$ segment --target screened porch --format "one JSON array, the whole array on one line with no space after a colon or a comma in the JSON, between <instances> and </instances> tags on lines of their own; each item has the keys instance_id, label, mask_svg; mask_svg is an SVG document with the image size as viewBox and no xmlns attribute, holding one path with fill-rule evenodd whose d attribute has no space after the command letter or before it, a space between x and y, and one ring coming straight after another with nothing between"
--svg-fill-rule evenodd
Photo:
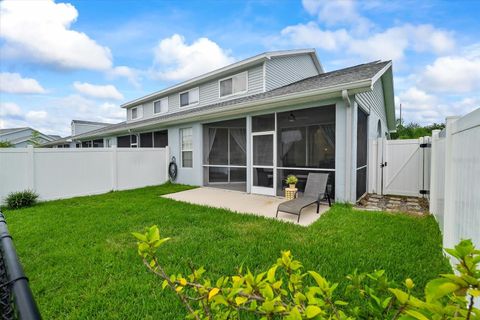
<instances>
[{"instance_id":1,"label":"screened porch","mask_svg":"<svg viewBox=\"0 0 480 320\"><path fill-rule=\"evenodd\" d=\"M333 199L335 190L335 106L331 105L304 109L256 115L239 119L203 124L203 156L204 186L275 196L284 196L285 178L291 174L296 175L299 180L297 187L302 193L309 172L323 172L329 175L327 191Z\"/></svg>"}]
</instances>

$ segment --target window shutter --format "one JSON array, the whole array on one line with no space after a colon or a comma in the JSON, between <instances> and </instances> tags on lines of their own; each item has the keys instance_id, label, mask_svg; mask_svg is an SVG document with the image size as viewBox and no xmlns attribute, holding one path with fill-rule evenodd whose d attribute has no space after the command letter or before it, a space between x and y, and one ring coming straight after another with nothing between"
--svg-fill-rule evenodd
<instances>
[{"instance_id":1,"label":"window shutter","mask_svg":"<svg viewBox=\"0 0 480 320\"><path fill-rule=\"evenodd\" d=\"M167 112L168 112L168 97L166 97L161 100L161 111L162 113Z\"/></svg>"},{"instance_id":2,"label":"window shutter","mask_svg":"<svg viewBox=\"0 0 480 320\"><path fill-rule=\"evenodd\" d=\"M246 91L247 87L247 73L240 73L242 74L235 75L233 78L234 89L234 93L242 92Z\"/></svg>"},{"instance_id":3,"label":"window shutter","mask_svg":"<svg viewBox=\"0 0 480 320\"><path fill-rule=\"evenodd\" d=\"M189 92L189 104L193 104L199 102L199 89L197 88L193 89Z\"/></svg>"}]
</instances>

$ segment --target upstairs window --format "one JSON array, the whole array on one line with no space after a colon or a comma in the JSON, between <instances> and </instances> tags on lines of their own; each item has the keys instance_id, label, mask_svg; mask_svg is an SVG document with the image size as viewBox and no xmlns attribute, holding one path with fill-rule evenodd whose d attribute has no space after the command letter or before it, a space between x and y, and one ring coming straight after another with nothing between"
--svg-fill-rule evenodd
<instances>
[{"instance_id":1,"label":"upstairs window","mask_svg":"<svg viewBox=\"0 0 480 320\"><path fill-rule=\"evenodd\" d=\"M180 98L180 107L186 107L195 105L199 103L199 87L183 92L179 94Z\"/></svg>"},{"instance_id":2,"label":"upstairs window","mask_svg":"<svg viewBox=\"0 0 480 320\"><path fill-rule=\"evenodd\" d=\"M219 82L219 91L220 97L226 97L239 94L244 93L248 91L247 86L247 71L242 73L238 74L228 78L222 79Z\"/></svg>"},{"instance_id":3,"label":"upstairs window","mask_svg":"<svg viewBox=\"0 0 480 320\"><path fill-rule=\"evenodd\" d=\"M135 106L135 108L132 108L131 111L131 117L132 119L136 119L138 116L138 110Z\"/></svg>"},{"instance_id":4,"label":"upstairs window","mask_svg":"<svg viewBox=\"0 0 480 320\"><path fill-rule=\"evenodd\" d=\"M154 102L154 112L155 114L159 114L168 112L168 97L164 97L166 98L163 98Z\"/></svg>"}]
</instances>

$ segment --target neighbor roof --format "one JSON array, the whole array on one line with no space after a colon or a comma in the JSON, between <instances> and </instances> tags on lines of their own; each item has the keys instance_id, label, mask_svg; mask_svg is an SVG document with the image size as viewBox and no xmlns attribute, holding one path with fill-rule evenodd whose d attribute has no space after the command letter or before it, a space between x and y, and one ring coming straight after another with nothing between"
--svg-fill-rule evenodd
<instances>
[{"instance_id":1,"label":"neighbor roof","mask_svg":"<svg viewBox=\"0 0 480 320\"><path fill-rule=\"evenodd\" d=\"M186 121L196 116L205 115L242 108L266 103L276 101L286 101L301 95L306 97L308 96L323 95L337 93L344 89L353 90L360 92L371 90L374 82L389 70L391 71L391 61L381 62L376 61L369 63L363 64L318 75L269 91L240 98L229 100L200 107L186 109L178 112L128 123L124 122L116 124L75 136L73 139L77 139L86 138L109 134L115 134L125 132L132 129L167 123L178 120ZM390 103L394 108L392 99Z\"/></svg>"},{"instance_id":2,"label":"neighbor roof","mask_svg":"<svg viewBox=\"0 0 480 320\"><path fill-rule=\"evenodd\" d=\"M19 128L14 128L0 129L0 135L2 135L15 132L20 131L26 130L27 129L31 129L27 127L21 127Z\"/></svg>"},{"instance_id":3,"label":"neighbor roof","mask_svg":"<svg viewBox=\"0 0 480 320\"><path fill-rule=\"evenodd\" d=\"M289 56L305 54L309 54L312 58L316 68L319 73L323 73L324 70L316 54L316 49L299 49L297 50L287 50L266 52L232 64L226 66L191 79L143 97L134 100L121 105L122 108L138 105L148 100L161 97L161 96L193 86L212 78L221 76L221 75L232 72L236 70L257 64L273 57Z\"/></svg>"},{"instance_id":4,"label":"neighbor roof","mask_svg":"<svg viewBox=\"0 0 480 320\"><path fill-rule=\"evenodd\" d=\"M72 123L85 124L102 125L110 125L113 123L97 122L93 121L79 120L72 120Z\"/></svg>"}]
</instances>

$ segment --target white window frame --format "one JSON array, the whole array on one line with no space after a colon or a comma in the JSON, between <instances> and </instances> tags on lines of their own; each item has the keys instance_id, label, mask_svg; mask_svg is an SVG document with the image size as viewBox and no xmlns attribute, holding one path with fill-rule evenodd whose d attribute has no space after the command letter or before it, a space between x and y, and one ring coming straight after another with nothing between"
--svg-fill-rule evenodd
<instances>
[{"instance_id":1,"label":"white window frame","mask_svg":"<svg viewBox=\"0 0 480 320\"><path fill-rule=\"evenodd\" d=\"M186 108L196 106L199 104L200 100L200 92L199 87L195 87L181 92L180 91L178 95L179 99L179 108ZM198 101L194 103L190 103L190 92L194 90L197 90L198 92ZM182 106L181 103L181 96L183 93L187 93L188 91L189 95L189 104L187 105Z\"/></svg>"},{"instance_id":2,"label":"white window frame","mask_svg":"<svg viewBox=\"0 0 480 320\"><path fill-rule=\"evenodd\" d=\"M193 169L194 165L194 160L193 141L193 127L184 127L186 128L181 128L179 129L180 143L180 164L181 168L189 169ZM190 129L192 133L192 148L190 149L183 149L183 130L187 130L185 129ZM191 152L192 156L192 163L191 167L185 167L183 164L183 152Z\"/></svg>"},{"instance_id":3,"label":"white window frame","mask_svg":"<svg viewBox=\"0 0 480 320\"><path fill-rule=\"evenodd\" d=\"M169 101L168 96L154 101L153 102L153 113L156 114L163 114L168 113L169 107ZM162 101L166 101L166 107L167 105L166 111L155 112L155 103L158 102L162 103Z\"/></svg>"},{"instance_id":4,"label":"white window frame","mask_svg":"<svg viewBox=\"0 0 480 320\"><path fill-rule=\"evenodd\" d=\"M219 99L224 99L229 97L243 94L247 93L249 89L248 80L248 71L245 71L240 73L232 75L228 77L223 78L218 80L218 95ZM246 80L246 88L244 91L234 92L234 87L233 78L243 74L245 74ZM221 82L228 79L232 79L232 94L222 96L221 94L220 85Z\"/></svg>"},{"instance_id":5,"label":"white window frame","mask_svg":"<svg viewBox=\"0 0 480 320\"><path fill-rule=\"evenodd\" d=\"M134 120L139 118L138 115L139 117L138 107L135 107L131 108L131 119ZM133 117L133 111L136 110L136 115L137 116Z\"/></svg>"}]
</instances>

